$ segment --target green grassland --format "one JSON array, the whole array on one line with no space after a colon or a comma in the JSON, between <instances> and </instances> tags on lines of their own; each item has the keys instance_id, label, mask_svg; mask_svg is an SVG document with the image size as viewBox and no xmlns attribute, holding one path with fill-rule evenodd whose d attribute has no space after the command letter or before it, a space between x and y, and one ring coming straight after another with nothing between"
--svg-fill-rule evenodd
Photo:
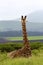
<instances>
[{"instance_id":1,"label":"green grassland","mask_svg":"<svg viewBox=\"0 0 43 65\"><path fill-rule=\"evenodd\" d=\"M0 65L43 65L43 50L41 49L38 50L32 50L32 56L28 58L20 57L19 59L19 57L11 59L12 58L8 58L6 51L5 53L1 53L0 51Z\"/></svg>"},{"instance_id":2,"label":"green grassland","mask_svg":"<svg viewBox=\"0 0 43 65\"><path fill-rule=\"evenodd\" d=\"M39 40L43 39L43 36L28 36L28 39L31 40ZM4 37L8 40L23 40L23 37Z\"/></svg>"},{"instance_id":3,"label":"green grassland","mask_svg":"<svg viewBox=\"0 0 43 65\"><path fill-rule=\"evenodd\" d=\"M8 53L12 51L20 48L24 46L23 45L22 43L15 44L17 43L13 43L9 42L11 43L1 44L0 45L0 65L43 65L43 43L39 42L30 43L31 48L32 52L32 56L27 58L23 57L19 57L15 58L12 59L7 56L7 52Z\"/></svg>"},{"instance_id":4,"label":"green grassland","mask_svg":"<svg viewBox=\"0 0 43 65\"><path fill-rule=\"evenodd\" d=\"M19 48L23 47L23 43L18 43L12 42L8 42L4 44L0 44L0 65L43 65L43 42L31 42L30 44L32 52L32 56L27 58L23 57L19 57L15 58L12 59L7 56L7 53L12 52L10 51L21 49ZM41 39L43 39L43 36L34 36L30 37L31 38L27 37L32 40ZM9 37L5 39L12 40L22 40L22 37L15 37L17 38L13 37Z\"/></svg>"}]
</instances>

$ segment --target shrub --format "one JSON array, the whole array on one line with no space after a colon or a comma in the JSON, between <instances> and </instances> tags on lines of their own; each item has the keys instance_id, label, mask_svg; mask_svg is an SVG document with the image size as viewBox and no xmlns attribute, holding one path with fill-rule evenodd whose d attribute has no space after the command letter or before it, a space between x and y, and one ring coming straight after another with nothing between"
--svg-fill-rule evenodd
<instances>
[{"instance_id":1,"label":"shrub","mask_svg":"<svg viewBox=\"0 0 43 65\"><path fill-rule=\"evenodd\" d=\"M38 49L42 47L43 47L43 43L39 42L35 42L30 44L32 51L34 49Z\"/></svg>"},{"instance_id":2,"label":"shrub","mask_svg":"<svg viewBox=\"0 0 43 65\"><path fill-rule=\"evenodd\" d=\"M0 44L0 51L3 52L5 51L8 52L18 49L19 49L24 46L23 45L22 43L7 43L5 44ZM43 49L43 43L37 42L33 42L35 43L30 43L31 48L32 50L35 49L39 49L39 48Z\"/></svg>"}]
</instances>

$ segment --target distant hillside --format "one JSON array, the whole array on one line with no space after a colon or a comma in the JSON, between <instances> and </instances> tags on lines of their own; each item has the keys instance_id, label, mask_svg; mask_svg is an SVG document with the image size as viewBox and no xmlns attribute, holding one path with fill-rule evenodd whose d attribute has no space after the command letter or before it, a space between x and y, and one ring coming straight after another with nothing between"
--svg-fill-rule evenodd
<instances>
[{"instance_id":1,"label":"distant hillside","mask_svg":"<svg viewBox=\"0 0 43 65\"><path fill-rule=\"evenodd\" d=\"M41 11L37 11L33 12L29 15L27 16L29 21L34 22L36 22L43 23L43 10Z\"/></svg>"},{"instance_id":2,"label":"distant hillside","mask_svg":"<svg viewBox=\"0 0 43 65\"><path fill-rule=\"evenodd\" d=\"M8 31L4 32L0 32L0 37L11 37L22 36L22 31ZM27 34L28 32L28 36L39 36L43 35L43 32L36 32L28 31Z\"/></svg>"},{"instance_id":3,"label":"distant hillside","mask_svg":"<svg viewBox=\"0 0 43 65\"><path fill-rule=\"evenodd\" d=\"M36 34L39 32L40 33L40 32L43 32L43 11L37 11L30 14L28 15L27 15L27 20L28 22L26 23L27 24L27 31L33 31L34 32L36 31L37 33ZM5 33L8 33L8 35L12 34L12 36L17 34L12 34L13 33L12 31L15 31L16 30L16 32L18 35L19 33L17 33L17 31L22 30L21 20L20 19L17 19L17 20L2 20L0 21L0 32L3 32L3 31L9 31ZM9 34L10 31L12 32ZM0 34L1 35L1 33ZM32 33L31 34L32 34ZM6 35L6 34L5 35Z\"/></svg>"}]
</instances>

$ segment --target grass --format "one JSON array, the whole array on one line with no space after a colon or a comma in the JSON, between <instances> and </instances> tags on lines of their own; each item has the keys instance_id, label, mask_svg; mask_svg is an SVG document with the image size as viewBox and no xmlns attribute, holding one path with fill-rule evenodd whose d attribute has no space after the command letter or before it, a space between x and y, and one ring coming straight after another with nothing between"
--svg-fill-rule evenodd
<instances>
[{"instance_id":1,"label":"grass","mask_svg":"<svg viewBox=\"0 0 43 65\"><path fill-rule=\"evenodd\" d=\"M29 36L28 39L31 40L38 40L43 39L43 36ZM23 37L4 37L8 40L23 40Z\"/></svg>"},{"instance_id":2,"label":"grass","mask_svg":"<svg viewBox=\"0 0 43 65\"><path fill-rule=\"evenodd\" d=\"M41 49L37 50L32 50L32 56L28 58L22 58L24 57L18 58L13 58L15 59L8 58L6 53L0 53L0 65L43 65L43 50Z\"/></svg>"},{"instance_id":3,"label":"grass","mask_svg":"<svg viewBox=\"0 0 43 65\"><path fill-rule=\"evenodd\" d=\"M0 65L43 65L43 43L40 43L40 42L35 42L30 44L32 49L32 56L28 58L21 57L19 58L19 57L15 58L12 59L7 56L7 52L5 51L4 52L1 52L1 50L0 50ZM20 47L23 45L19 43L19 44L16 44L16 43L15 44L13 43L0 44L0 49L5 50L6 49L6 50L13 49L14 46L14 50L16 48L18 49ZM18 48L17 48L18 47Z\"/></svg>"}]
</instances>

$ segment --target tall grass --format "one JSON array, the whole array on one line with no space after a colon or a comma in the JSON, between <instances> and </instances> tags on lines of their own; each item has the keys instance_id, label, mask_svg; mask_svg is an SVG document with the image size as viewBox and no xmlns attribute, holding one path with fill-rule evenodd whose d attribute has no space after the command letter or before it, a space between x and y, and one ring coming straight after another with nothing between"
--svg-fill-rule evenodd
<instances>
[{"instance_id":1,"label":"tall grass","mask_svg":"<svg viewBox=\"0 0 43 65\"><path fill-rule=\"evenodd\" d=\"M37 42L33 43L30 44L32 51L32 56L27 58L22 57L18 58L20 57L14 58L12 59L7 56L7 52L17 49L21 48L23 45L24 44L18 43L19 44L13 43L0 44L0 65L43 65L43 43Z\"/></svg>"},{"instance_id":2,"label":"tall grass","mask_svg":"<svg viewBox=\"0 0 43 65\"><path fill-rule=\"evenodd\" d=\"M43 50L33 50L32 52L32 56L28 58L27 58L20 57L22 58L16 58L12 59L7 57L6 54L7 53L0 53L0 65L43 65ZM38 55L35 54L36 52L37 54Z\"/></svg>"}]
</instances>

